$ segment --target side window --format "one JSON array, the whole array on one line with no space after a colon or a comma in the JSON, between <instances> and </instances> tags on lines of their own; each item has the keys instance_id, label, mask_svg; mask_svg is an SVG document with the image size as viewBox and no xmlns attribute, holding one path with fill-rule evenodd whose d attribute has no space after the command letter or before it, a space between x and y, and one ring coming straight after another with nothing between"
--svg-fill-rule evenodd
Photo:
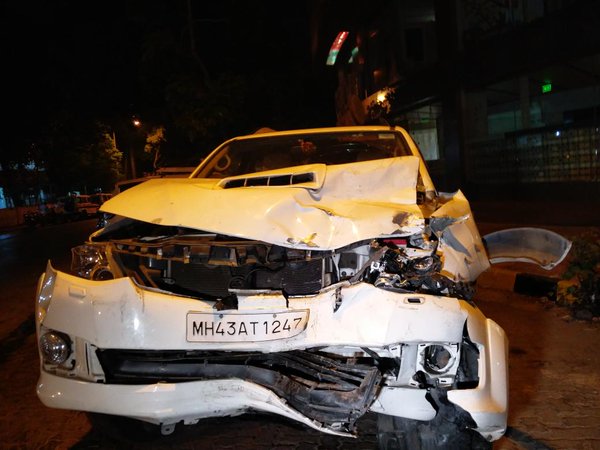
<instances>
[{"instance_id":1,"label":"side window","mask_svg":"<svg viewBox=\"0 0 600 450\"><path fill-rule=\"evenodd\" d=\"M231 166L232 162L231 158L228 154L224 154L224 155L217 159L216 163L214 167L215 170L222 173L226 172Z\"/></svg>"},{"instance_id":2,"label":"side window","mask_svg":"<svg viewBox=\"0 0 600 450\"><path fill-rule=\"evenodd\" d=\"M196 176L198 178L219 178L226 177L231 170L233 162L230 155L229 146L227 146L220 149L216 155L206 159L206 164Z\"/></svg>"}]
</instances>

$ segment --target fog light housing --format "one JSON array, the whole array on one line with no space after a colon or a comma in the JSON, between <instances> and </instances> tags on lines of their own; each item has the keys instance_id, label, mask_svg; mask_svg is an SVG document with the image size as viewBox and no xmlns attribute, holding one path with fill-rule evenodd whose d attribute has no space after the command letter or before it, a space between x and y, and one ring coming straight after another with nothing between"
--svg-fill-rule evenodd
<instances>
[{"instance_id":1,"label":"fog light housing","mask_svg":"<svg viewBox=\"0 0 600 450\"><path fill-rule=\"evenodd\" d=\"M443 374L449 371L449 369L453 367L455 359L455 353L445 346L436 344L426 346L423 356L423 365L426 371L431 374Z\"/></svg>"},{"instance_id":2,"label":"fog light housing","mask_svg":"<svg viewBox=\"0 0 600 450\"><path fill-rule=\"evenodd\" d=\"M50 331L43 334L40 338L39 343L39 347L44 361L47 363L59 365L65 363L71 354L71 340L67 335L54 331Z\"/></svg>"}]
</instances>

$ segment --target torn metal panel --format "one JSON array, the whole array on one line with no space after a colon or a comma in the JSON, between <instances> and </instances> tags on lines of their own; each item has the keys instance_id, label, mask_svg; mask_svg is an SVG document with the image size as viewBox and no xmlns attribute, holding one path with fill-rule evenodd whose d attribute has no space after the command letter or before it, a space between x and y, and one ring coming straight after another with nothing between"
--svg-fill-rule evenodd
<instances>
[{"instance_id":1,"label":"torn metal panel","mask_svg":"<svg viewBox=\"0 0 600 450\"><path fill-rule=\"evenodd\" d=\"M445 203L433 213L430 219L430 227L440 240L439 250L444 254L442 271L450 276L456 281L475 281L480 274L489 268L489 263L483 242L480 236L467 200L460 190L453 194L447 194L441 197Z\"/></svg>"},{"instance_id":2,"label":"torn metal panel","mask_svg":"<svg viewBox=\"0 0 600 450\"><path fill-rule=\"evenodd\" d=\"M300 351L264 354L260 353L246 353L189 351L143 351L110 349L96 351L109 384L138 384L192 381L231 378L249 381L270 389L307 417L334 428L338 423L347 423L350 431L354 430L355 421L365 413L375 397L382 376L376 367L346 362L341 358L334 359L314 352Z\"/></svg>"},{"instance_id":3,"label":"torn metal panel","mask_svg":"<svg viewBox=\"0 0 600 450\"><path fill-rule=\"evenodd\" d=\"M562 262L570 250L572 242L560 235L550 230L530 227L521 227L502 230L485 235L484 239L491 263L513 262L518 261L536 264L549 271Z\"/></svg>"},{"instance_id":4,"label":"torn metal panel","mask_svg":"<svg viewBox=\"0 0 600 450\"><path fill-rule=\"evenodd\" d=\"M279 186L261 186L232 189L218 188L218 180L182 179L155 179L134 187L107 201L102 207L102 211L154 224L184 227L268 242L288 247L334 249L362 240L400 233L411 234L423 226L423 216L416 202L416 186L420 159L411 156L328 166L322 187L315 191L301 187ZM271 172L289 172L283 169Z\"/></svg>"},{"instance_id":5,"label":"torn metal panel","mask_svg":"<svg viewBox=\"0 0 600 450\"><path fill-rule=\"evenodd\" d=\"M283 416L326 434L349 437L351 433L328 427L303 415L268 389L251 382L235 379L224 379L179 383L157 383L143 386L135 385L107 385L99 383L86 383L42 372L37 387L37 395L45 406L88 411L136 418L155 425L176 423L180 421L187 423L195 423L200 418L234 416L250 411L262 411Z\"/></svg>"}]
</instances>

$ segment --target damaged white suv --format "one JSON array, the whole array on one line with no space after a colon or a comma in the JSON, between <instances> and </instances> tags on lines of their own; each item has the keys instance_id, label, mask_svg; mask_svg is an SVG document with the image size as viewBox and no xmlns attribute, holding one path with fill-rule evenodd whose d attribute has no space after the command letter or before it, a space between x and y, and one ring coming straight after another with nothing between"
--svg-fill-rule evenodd
<instances>
[{"instance_id":1,"label":"damaged white suv","mask_svg":"<svg viewBox=\"0 0 600 450\"><path fill-rule=\"evenodd\" d=\"M259 411L282 415L326 433L352 437L358 420L368 411L378 413L380 448L487 448L505 432L507 416L507 340L504 331L473 304L474 281L489 265L490 249L485 247L473 221L468 202L461 193L437 193L418 150L405 129L385 127L350 127L263 133L231 139L215 149L187 179L153 179L132 188L107 201L100 209L113 217L73 253L73 275L57 271L49 264L38 285L36 312L41 371L37 394L46 406L129 417L161 426L162 434L170 434L178 423L192 424L203 418ZM510 242L499 238L490 240L505 251Z\"/></svg>"}]
</instances>

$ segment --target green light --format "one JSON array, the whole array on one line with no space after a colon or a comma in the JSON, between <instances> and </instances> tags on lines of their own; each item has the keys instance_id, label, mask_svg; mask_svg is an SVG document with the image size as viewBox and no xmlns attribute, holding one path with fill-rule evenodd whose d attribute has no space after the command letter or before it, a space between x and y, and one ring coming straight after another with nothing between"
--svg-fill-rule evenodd
<instances>
[{"instance_id":1,"label":"green light","mask_svg":"<svg viewBox=\"0 0 600 450\"><path fill-rule=\"evenodd\" d=\"M331 66L333 66L334 65L338 55L339 51L340 50L331 50L328 56L326 63L326 65Z\"/></svg>"},{"instance_id":2,"label":"green light","mask_svg":"<svg viewBox=\"0 0 600 450\"><path fill-rule=\"evenodd\" d=\"M542 85L542 93L547 93L552 91L552 83L548 82Z\"/></svg>"},{"instance_id":3,"label":"green light","mask_svg":"<svg viewBox=\"0 0 600 450\"><path fill-rule=\"evenodd\" d=\"M349 64L353 63L354 59L358 53L359 51L358 47L354 47L351 53L351 56L348 61Z\"/></svg>"}]
</instances>

